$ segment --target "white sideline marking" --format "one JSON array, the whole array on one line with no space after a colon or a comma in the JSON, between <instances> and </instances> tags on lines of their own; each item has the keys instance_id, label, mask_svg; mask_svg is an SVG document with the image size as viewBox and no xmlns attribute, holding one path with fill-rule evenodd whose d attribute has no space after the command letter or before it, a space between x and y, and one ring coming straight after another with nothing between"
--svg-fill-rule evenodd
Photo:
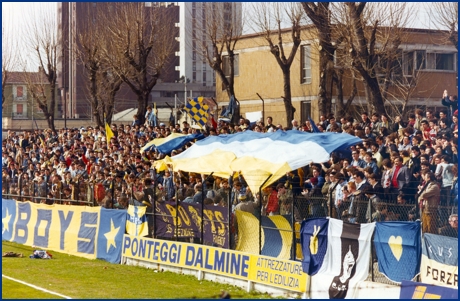
<instances>
[{"instance_id":1,"label":"white sideline marking","mask_svg":"<svg viewBox=\"0 0 460 301\"><path fill-rule=\"evenodd\" d=\"M11 277L7 276L3 274L2 273L2 277L3 277L16 282L29 286L35 289L43 291L47 293L59 296L66 299L72 299L72 298L55 292L39 287L20 280L15 279Z\"/></svg>"}]
</instances>

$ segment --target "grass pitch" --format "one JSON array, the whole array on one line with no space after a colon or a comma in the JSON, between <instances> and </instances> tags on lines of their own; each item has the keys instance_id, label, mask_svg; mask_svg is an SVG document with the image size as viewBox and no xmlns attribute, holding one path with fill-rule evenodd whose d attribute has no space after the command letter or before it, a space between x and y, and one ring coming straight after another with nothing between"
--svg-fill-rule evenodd
<instances>
[{"instance_id":1,"label":"grass pitch","mask_svg":"<svg viewBox=\"0 0 460 301\"><path fill-rule=\"evenodd\" d=\"M2 299L22 299L26 298L43 299L62 299L64 298L38 290L28 286L8 279L2 278Z\"/></svg>"},{"instance_id":2,"label":"grass pitch","mask_svg":"<svg viewBox=\"0 0 460 301\"><path fill-rule=\"evenodd\" d=\"M32 259L28 258L33 252L33 248L15 243L2 241L2 252L15 252L24 254L24 258L2 257L2 274L75 299L139 299L143 298L154 299L169 299L173 298L188 299L197 298L201 299L218 298L223 291L228 292L232 298L257 299L271 298L270 295L253 292L248 293L244 290L234 286L204 280L200 281L190 275L182 275L170 272L159 272L142 267L113 264L100 260L91 260L61 253L50 251L53 256L52 260ZM44 299L59 298L59 296L48 294L19 283L2 278L2 299Z\"/></svg>"}]
</instances>

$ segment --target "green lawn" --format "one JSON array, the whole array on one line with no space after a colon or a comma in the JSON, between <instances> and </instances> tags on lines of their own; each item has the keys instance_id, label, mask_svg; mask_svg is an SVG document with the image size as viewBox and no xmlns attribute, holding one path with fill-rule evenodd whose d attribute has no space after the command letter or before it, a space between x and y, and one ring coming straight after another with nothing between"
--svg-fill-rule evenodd
<instances>
[{"instance_id":1,"label":"green lawn","mask_svg":"<svg viewBox=\"0 0 460 301\"><path fill-rule=\"evenodd\" d=\"M73 298L84 299L88 298L95 299L115 298L120 299L136 299L140 298L159 299L181 298L185 299L198 298L218 298L222 291L228 292L232 298L256 299L271 298L269 294L248 293L244 290L234 286L207 281L198 281L195 276L177 274L170 272L159 272L141 267L113 264L100 260L91 260L52 251L53 259L49 260L33 259L29 258L33 251L31 247L3 241L2 246L2 252L10 251L24 254L24 258L18 258L2 257L2 274ZM19 298L23 299L42 298L59 298L58 296L47 294L33 288L2 278L2 298Z\"/></svg>"},{"instance_id":2,"label":"green lawn","mask_svg":"<svg viewBox=\"0 0 460 301\"><path fill-rule=\"evenodd\" d=\"M22 299L26 298L41 299L63 299L61 297L38 290L28 286L8 279L2 278L2 299ZM49 290L53 290L50 287Z\"/></svg>"}]
</instances>

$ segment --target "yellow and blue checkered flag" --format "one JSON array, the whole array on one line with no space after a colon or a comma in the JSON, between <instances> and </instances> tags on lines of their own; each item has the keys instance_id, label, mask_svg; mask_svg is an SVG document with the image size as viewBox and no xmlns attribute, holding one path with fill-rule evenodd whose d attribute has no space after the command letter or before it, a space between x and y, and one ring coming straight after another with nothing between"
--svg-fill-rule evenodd
<instances>
[{"instance_id":1,"label":"yellow and blue checkered flag","mask_svg":"<svg viewBox=\"0 0 460 301\"><path fill-rule=\"evenodd\" d=\"M202 101L204 97L195 97L197 98L190 99L187 103L184 108L190 117L202 128L204 127L208 120L208 109L209 109L208 105L203 103Z\"/></svg>"}]
</instances>

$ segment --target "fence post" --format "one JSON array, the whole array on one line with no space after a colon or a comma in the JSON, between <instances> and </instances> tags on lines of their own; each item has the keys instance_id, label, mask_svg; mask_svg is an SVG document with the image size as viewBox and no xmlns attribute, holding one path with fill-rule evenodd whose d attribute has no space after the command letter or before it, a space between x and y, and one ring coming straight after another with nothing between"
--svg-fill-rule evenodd
<instances>
[{"instance_id":1,"label":"fence post","mask_svg":"<svg viewBox=\"0 0 460 301\"><path fill-rule=\"evenodd\" d=\"M295 225L294 212L295 208L294 203L294 198L292 199L291 208L291 216L292 234L292 239L291 256L291 260L295 260L296 250L296 238Z\"/></svg>"},{"instance_id":2,"label":"fence post","mask_svg":"<svg viewBox=\"0 0 460 301\"><path fill-rule=\"evenodd\" d=\"M202 188L201 205L201 218L202 216L201 225L201 243L203 246L204 242L204 203L205 193L204 189L205 183L213 174L215 172L210 172L212 173L208 176L206 178L203 182L202 184Z\"/></svg>"},{"instance_id":3,"label":"fence post","mask_svg":"<svg viewBox=\"0 0 460 301\"><path fill-rule=\"evenodd\" d=\"M331 217L332 219L333 214L334 206L333 202L332 193L335 193L335 190L338 185L340 180L337 180L335 184L331 190L330 190L331 192L328 197L329 209L329 217Z\"/></svg>"},{"instance_id":4,"label":"fence post","mask_svg":"<svg viewBox=\"0 0 460 301\"><path fill-rule=\"evenodd\" d=\"M10 181L7 180L5 184L6 184L6 188L5 190L7 198L10 198L9 193L10 195Z\"/></svg>"},{"instance_id":5,"label":"fence post","mask_svg":"<svg viewBox=\"0 0 460 301\"><path fill-rule=\"evenodd\" d=\"M259 188L260 201L259 206L260 213L259 226L259 255L261 255L262 241L262 223L261 225L262 217L262 188L269 179L271 178L272 174L270 174L262 184Z\"/></svg>"},{"instance_id":6,"label":"fence post","mask_svg":"<svg viewBox=\"0 0 460 301\"><path fill-rule=\"evenodd\" d=\"M19 177L18 181L19 197L19 201L21 201L22 202L23 200L23 196L22 181L23 174L22 173Z\"/></svg>"},{"instance_id":7,"label":"fence post","mask_svg":"<svg viewBox=\"0 0 460 301\"><path fill-rule=\"evenodd\" d=\"M34 180L33 185L33 202L36 203L36 188L37 190L36 186L36 182Z\"/></svg>"},{"instance_id":8,"label":"fence post","mask_svg":"<svg viewBox=\"0 0 460 301\"><path fill-rule=\"evenodd\" d=\"M90 196L90 197L93 202L93 207L96 207L96 201L94 195L94 183L92 182L87 184L89 185L89 191L88 190L87 188L88 193L89 192Z\"/></svg>"},{"instance_id":9,"label":"fence post","mask_svg":"<svg viewBox=\"0 0 460 301\"><path fill-rule=\"evenodd\" d=\"M228 249L231 249L231 242L232 232L231 234L232 228L231 217L232 213L231 196L231 191L232 189L229 185L229 192L227 196L228 217L228 224L227 222L228 228ZM228 180L228 183L230 183L230 177Z\"/></svg>"},{"instance_id":10,"label":"fence post","mask_svg":"<svg viewBox=\"0 0 460 301\"><path fill-rule=\"evenodd\" d=\"M114 183L115 181L116 180L112 179L111 186L111 209L115 208L114 207L114 195L115 187Z\"/></svg>"},{"instance_id":11,"label":"fence post","mask_svg":"<svg viewBox=\"0 0 460 301\"><path fill-rule=\"evenodd\" d=\"M154 194L152 208L152 229L150 229L148 230L153 232L148 234L153 236L152 237L152 238L156 238L155 232L156 228L156 213L155 215L156 209L156 201L157 195L156 197L157 182L157 178L156 173L154 173L153 184L153 190ZM131 185L131 195L133 195L133 185Z\"/></svg>"},{"instance_id":12,"label":"fence post","mask_svg":"<svg viewBox=\"0 0 460 301\"><path fill-rule=\"evenodd\" d=\"M175 230L175 238L177 242L178 240L178 228L179 224L178 222L179 208L178 193L176 188L175 195L176 207L175 216L176 221Z\"/></svg>"},{"instance_id":13,"label":"fence post","mask_svg":"<svg viewBox=\"0 0 460 301\"><path fill-rule=\"evenodd\" d=\"M375 282L374 267L374 252L375 252L374 248L374 244L372 242L371 244L371 278L372 282ZM371 240L374 241L374 237L375 231L374 234L372 236Z\"/></svg>"}]
</instances>

